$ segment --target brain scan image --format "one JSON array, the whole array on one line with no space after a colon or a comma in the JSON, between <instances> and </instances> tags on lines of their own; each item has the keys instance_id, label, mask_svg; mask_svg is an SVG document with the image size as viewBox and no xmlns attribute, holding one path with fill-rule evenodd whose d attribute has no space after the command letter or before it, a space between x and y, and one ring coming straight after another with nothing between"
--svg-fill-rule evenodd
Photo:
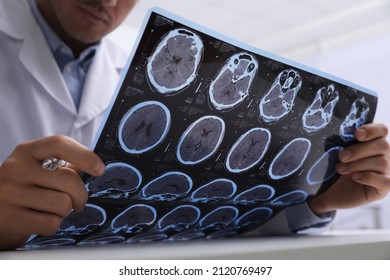
<instances>
[{"instance_id":1,"label":"brain scan image","mask_svg":"<svg viewBox=\"0 0 390 280\"><path fill-rule=\"evenodd\" d=\"M156 101L147 101L138 104L130 109L124 116L119 124L118 133L118 137L121 148L126 152L130 154L142 154L154 148L163 141L169 130L171 122L171 117L170 112L164 104Z\"/></svg>"},{"instance_id":2,"label":"brain scan image","mask_svg":"<svg viewBox=\"0 0 390 280\"><path fill-rule=\"evenodd\" d=\"M147 74L151 83L156 90L162 94L170 94L179 91L187 86L195 79L197 70L203 54L203 43L199 36L189 30L180 28L169 32L161 41L149 59L147 65Z\"/></svg>"},{"instance_id":3,"label":"brain scan image","mask_svg":"<svg viewBox=\"0 0 390 280\"><path fill-rule=\"evenodd\" d=\"M211 157L219 147L223 139L225 131L225 123L221 118L214 116L204 116L199 119L190 125L180 138L177 148L177 158L182 164L191 165L199 163Z\"/></svg>"},{"instance_id":4,"label":"brain scan image","mask_svg":"<svg viewBox=\"0 0 390 280\"><path fill-rule=\"evenodd\" d=\"M142 190L142 198L149 200L158 200L165 201L174 200L180 197L186 196L190 191L192 189L193 183L192 179L187 175L183 173L179 172L169 172L164 174L153 180L145 186Z\"/></svg>"},{"instance_id":5,"label":"brain scan image","mask_svg":"<svg viewBox=\"0 0 390 280\"><path fill-rule=\"evenodd\" d=\"M271 218L273 212L271 208L265 207L259 207L252 209L242 215L235 221L235 225L233 226L237 229L246 228L255 228L263 224Z\"/></svg>"},{"instance_id":6,"label":"brain scan image","mask_svg":"<svg viewBox=\"0 0 390 280\"><path fill-rule=\"evenodd\" d=\"M125 243L147 243L157 241L163 241L167 239L168 239L168 235L160 232L147 232L145 233L140 233L131 237L125 241L127 242Z\"/></svg>"},{"instance_id":7,"label":"brain scan image","mask_svg":"<svg viewBox=\"0 0 390 280\"><path fill-rule=\"evenodd\" d=\"M364 97L356 100L352 105L351 109L349 113L342 123L340 127L340 138L346 142L354 140L355 138L354 134L357 128L358 128L367 122L367 116L369 112L369 105L366 101Z\"/></svg>"},{"instance_id":8,"label":"brain scan image","mask_svg":"<svg viewBox=\"0 0 390 280\"><path fill-rule=\"evenodd\" d=\"M123 236L117 235L110 235L106 236L96 235L98 236L93 236L89 238L84 239L77 244L80 245L102 245L106 244L117 243L125 241L125 239Z\"/></svg>"},{"instance_id":9,"label":"brain scan image","mask_svg":"<svg viewBox=\"0 0 390 280\"><path fill-rule=\"evenodd\" d=\"M269 169L269 173L270 177L274 180L279 180L291 175L295 172L302 166L310 151L311 143L308 139L302 138L296 138L289 143L283 147L273 160L271 164Z\"/></svg>"},{"instance_id":10,"label":"brain scan image","mask_svg":"<svg viewBox=\"0 0 390 280\"><path fill-rule=\"evenodd\" d=\"M275 193L275 189L272 187L268 185L263 184L251 188L241 193L234 198L234 202L240 204L255 204L259 202L263 202L268 201L273 197Z\"/></svg>"},{"instance_id":11,"label":"brain scan image","mask_svg":"<svg viewBox=\"0 0 390 280\"><path fill-rule=\"evenodd\" d=\"M89 193L90 197L97 197L124 198L128 198L130 194L134 192L138 189L140 185L142 180L142 176L139 170L132 166L121 162L107 164L106 169L103 175L99 177L94 178L91 182L86 185L86 187Z\"/></svg>"},{"instance_id":12,"label":"brain scan image","mask_svg":"<svg viewBox=\"0 0 390 280\"><path fill-rule=\"evenodd\" d=\"M303 130L308 133L313 133L318 131L328 125L332 118L334 109L339 99L339 95L333 84L328 85L330 86L320 88L317 92L315 97L312 103L305 111L302 118L303 126Z\"/></svg>"},{"instance_id":13,"label":"brain scan image","mask_svg":"<svg viewBox=\"0 0 390 280\"><path fill-rule=\"evenodd\" d=\"M339 161L338 156L339 151L343 149L341 148L343 147L337 146L330 149L323 154L314 164L310 169L307 175L307 181L310 185L314 185L319 184L329 179L336 174L336 168L335 170L336 165Z\"/></svg>"},{"instance_id":14,"label":"brain scan image","mask_svg":"<svg viewBox=\"0 0 390 280\"><path fill-rule=\"evenodd\" d=\"M134 204L121 213L113 219L109 231L116 233L120 233L118 232L127 233L137 233L142 232L146 228L154 223L156 219L157 215L156 210L152 207L148 205L142 204Z\"/></svg>"},{"instance_id":15,"label":"brain scan image","mask_svg":"<svg viewBox=\"0 0 390 280\"><path fill-rule=\"evenodd\" d=\"M259 106L259 118L263 121L267 123L274 123L278 121L289 113L294 105L295 100L296 96L300 89L302 85L302 79L299 73L293 69L289 69L281 72L278 76L274 81L270 89L261 100Z\"/></svg>"},{"instance_id":16,"label":"brain scan image","mask_svg":"<svg viewBox=\"0 0 390 280\"><path fill-rule=\"evenodd\" d=\"M269 146L271 142L271 134L268 129L260 128L253 128L241 136L235 143L232 147L227 156L226 163L226 167L229 172L236 173L244 172L259 163L267 151Z\"/></svg>"},{"instance_id":17,"label":"brain scan image","mask_svg":"<svg viewBox=\"0 0 390 280\"><path fill-rule=\"evenodd\" d=\"M49 238L30 243L25 247L30 248L47 248L60 246L71 245L76 243L76 240L72 238L66 237L49 237Z\"/></svg>"},{"instance_id":18,"label":"brain scan image","mask_svg":"<svg viewBox=\"0 0 390 280\"><path fill-rule=\"evenodd\" d=\"M200 216L201 212L199 208L191 205L181 205L166 214L159 220L157 224L157 228L161 231L180 231L187 230L197 222Z\"/></svg>"},{"instance_id":19,"label":"brain scan image","mask_svg":"<svg viewBox=\"0 0 390 280\"><path fill-rule=\"evenodd\" d=\"M238 233L236 230L228 228L228 229L221 230L215 231L210 234L208 234L206 238L209 239L215 239L230 238L235 237L239 234Z\"/></svg>"},{"instance_id":20,"label":"brain scan image","mask_svg":"<svg viewBox=\"0 0 390 280\"><path fill-rule=\"evenodd\" d=\"M205 233L196 229L188 229L190 230L185 230L174 235L170 236L169 240L172 241L185 241L198 239L203 238L205 237Z\"/></svg>"},{"instance_id":21,"label":"brain scan image","mask_svg":"<svg viewBox=\"0 0 390 280\"><path fill-rule=\"evenodd\" d=\"M218 110L223 110L232 108L244 100L248 95L249 89L257 72L258 66L258 62L253 56L248 53L239 53L232 56L221 69L217 76L210 85L209 90L209 94L212 105Z\"/></svg>"},{"instance_id":22,"label":"brain scan image","mask_svg":"<svg viewBox=\"0 0 390 280\"><path fill-rule=\"evenodd\" d=\"M91 204L87 204L85 208L82 212L72 212L68 217L64 218L58 231L57 230L57 235L86 235L90 233L98 227L103 225L105 222L107 217L106 212L104 209L96 205Z\"/></svg>"},{"instance_id":23,"label":"brain scan image","mask_svg":"<svg viewBox=\"0 0 390 280\"><path fill-rule=\"evenodd\" d=\"M296 190L289 192L274 199L271 203L272 204L276 206L289 206L293 204L298 204L303 202L307 199L308 195L305 191L301 190Z\"/></svg>"},{"instance_id":24,"label":"brain scan image","mask_svg":"<svg viewBox=\"0 0 390 280\"><path fill-rule=\"evenodd\" d=\"M227 228L230 224L232 224L237 217L239 213L239 211L236 207L230 206L221 206L214 210L209 213L199 221L199 227L203 230L208 229L219 230Z\"/></svg>"},{"instance_id":25,"label":"brain scan image","mask_svg":"<svg viewBox=\"0 0 390 280\"><path fill-rule=\"evenodd\" d=\"M191 196L191 201L196 202L204 202L202 203L222 201L230 199L235 193L237 189L237 185L233 181L226 179L216 179L202 186L193 192Z\"/></svg>"},{"instance_id":26,"label":"brain scan image","mask_svg":"<svg viewBox=\"0 0 390 280\"><path fill-rule=\"evenodd\" d=\"M162 241L168 239L168 235L167 235L163 233L158 233L154 232L150 233L151 232L147 232L145 233L140 233L126 240L126 243L147 243L157 241Z\"/></svg>"}]
</instances>

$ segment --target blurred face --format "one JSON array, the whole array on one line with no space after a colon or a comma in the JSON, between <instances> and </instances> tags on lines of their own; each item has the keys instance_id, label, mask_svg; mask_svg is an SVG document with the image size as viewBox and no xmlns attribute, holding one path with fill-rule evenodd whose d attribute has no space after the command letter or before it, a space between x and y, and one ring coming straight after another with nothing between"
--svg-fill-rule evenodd
<instances>
[{"instance_id":1,"label":"blurred face","mask_svg":"<svg viewBox=\"0 0 390 280\"><path fill-rule=\"evenodd\" d=\"M87 45L98 42L104 36L114 29L124 20L135 4L138 0L36 0L40 11L56 33L67 43L72 47L72 44L83 44Z\"/></svg>"}]
</instances>

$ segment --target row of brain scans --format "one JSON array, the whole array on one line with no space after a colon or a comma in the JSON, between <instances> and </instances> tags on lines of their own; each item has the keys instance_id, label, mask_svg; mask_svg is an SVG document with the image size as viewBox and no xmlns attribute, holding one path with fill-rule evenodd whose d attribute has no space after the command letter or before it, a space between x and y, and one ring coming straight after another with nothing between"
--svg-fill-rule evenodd
<instances>
[{"instance_id":1,"label":"row of brain scans","mask_svg":"<svg viewBox=\"0 0 390 280\"><path fill-rule=\"evenodd\" d=\"M174 94L185 88L195 79L197 71L201 63L201 59L204 48L201 38L195 33L189 30L180 28L169 32L159 43L147 63L147 73L153 87L160 93L164 95ZM252 54L246 52L242 52L233 55L226 61L209 87L209 97L212 105L217 110L230 110L239 104L247 97L260 64ZM287 69L280 72L273 82L268 91L259 102L259 119L268 124L276 123L290 112L294 105L295 99L302 86L302 79L298 71L293 69ZM314 133L325 127L330 121L339 98L339 93L332 83L318 90L310 106L306 109L302 118L304 130L308 133ZM353 104L350 112L340 128L340 135L346 141L352 139L351 128L357 127L366 122L369 109L368 104L363 97L356 100Z\"/></svg>"}]
</instances>

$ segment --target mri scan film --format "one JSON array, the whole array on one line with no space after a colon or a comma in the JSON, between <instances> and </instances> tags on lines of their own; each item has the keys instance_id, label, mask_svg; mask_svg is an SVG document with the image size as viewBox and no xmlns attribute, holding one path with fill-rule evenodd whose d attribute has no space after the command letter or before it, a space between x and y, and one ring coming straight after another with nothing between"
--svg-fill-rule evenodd
<instances>
[{"instance_id":1,"label":"mri scan film","mask_svg":"<svg viewBox=\"0 0 390 280\"><path fill-rule=\"evenodd\" d=\"M82 174L89 196L87 206L83 212L70 214L53 236L35 236L25 245L26 249L66 246L86 246L119 243L125 245L155 242L175 242L202 239L230 238L249 234L267 223L287 207L295 207L328 188L340 178L335 168L340 150L355 143L354 133L357 128L372 121L376 112L377 97L374 92L333 76L237 42L160 9L151 9L147 16L100 128L91 147L107 166L101 177Z\"/></svg>"}]
</instances>

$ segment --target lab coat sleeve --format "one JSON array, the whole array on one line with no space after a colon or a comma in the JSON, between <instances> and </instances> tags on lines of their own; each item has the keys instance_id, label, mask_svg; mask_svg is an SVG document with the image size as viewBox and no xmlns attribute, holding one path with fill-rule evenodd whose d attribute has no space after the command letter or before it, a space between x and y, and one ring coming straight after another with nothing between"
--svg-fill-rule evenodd
<instances>
[{"instance_id":1,"label":"lab coat sleeve","mask_svg":"<svg viewBox=\"0 0 390 280\"><path fill-rule=\"evenodd\" d=\"M247 236L285 236L303 234L317 235L326 232L329 228L335 216L335 211L319 216L315 215L310 209L306 202L301 204L289 207L281 211L277 214L269 221L263 225L245 234Z\"/></svg>"},{"instance_id":2,"label":"lab coat sleeve","mask_svg":"<svg viewBox=\"0 0 390 280\"><path fill-rule=\"evenodd\" d=\"M306 203L304 203L291 207L290 207L285 210L287 218L288 226L292 233L303 234L317 234L322 233L328 230L335 216L335 211L328 212L320 216L314 214Z\"/></svg>"}]
</instances>

